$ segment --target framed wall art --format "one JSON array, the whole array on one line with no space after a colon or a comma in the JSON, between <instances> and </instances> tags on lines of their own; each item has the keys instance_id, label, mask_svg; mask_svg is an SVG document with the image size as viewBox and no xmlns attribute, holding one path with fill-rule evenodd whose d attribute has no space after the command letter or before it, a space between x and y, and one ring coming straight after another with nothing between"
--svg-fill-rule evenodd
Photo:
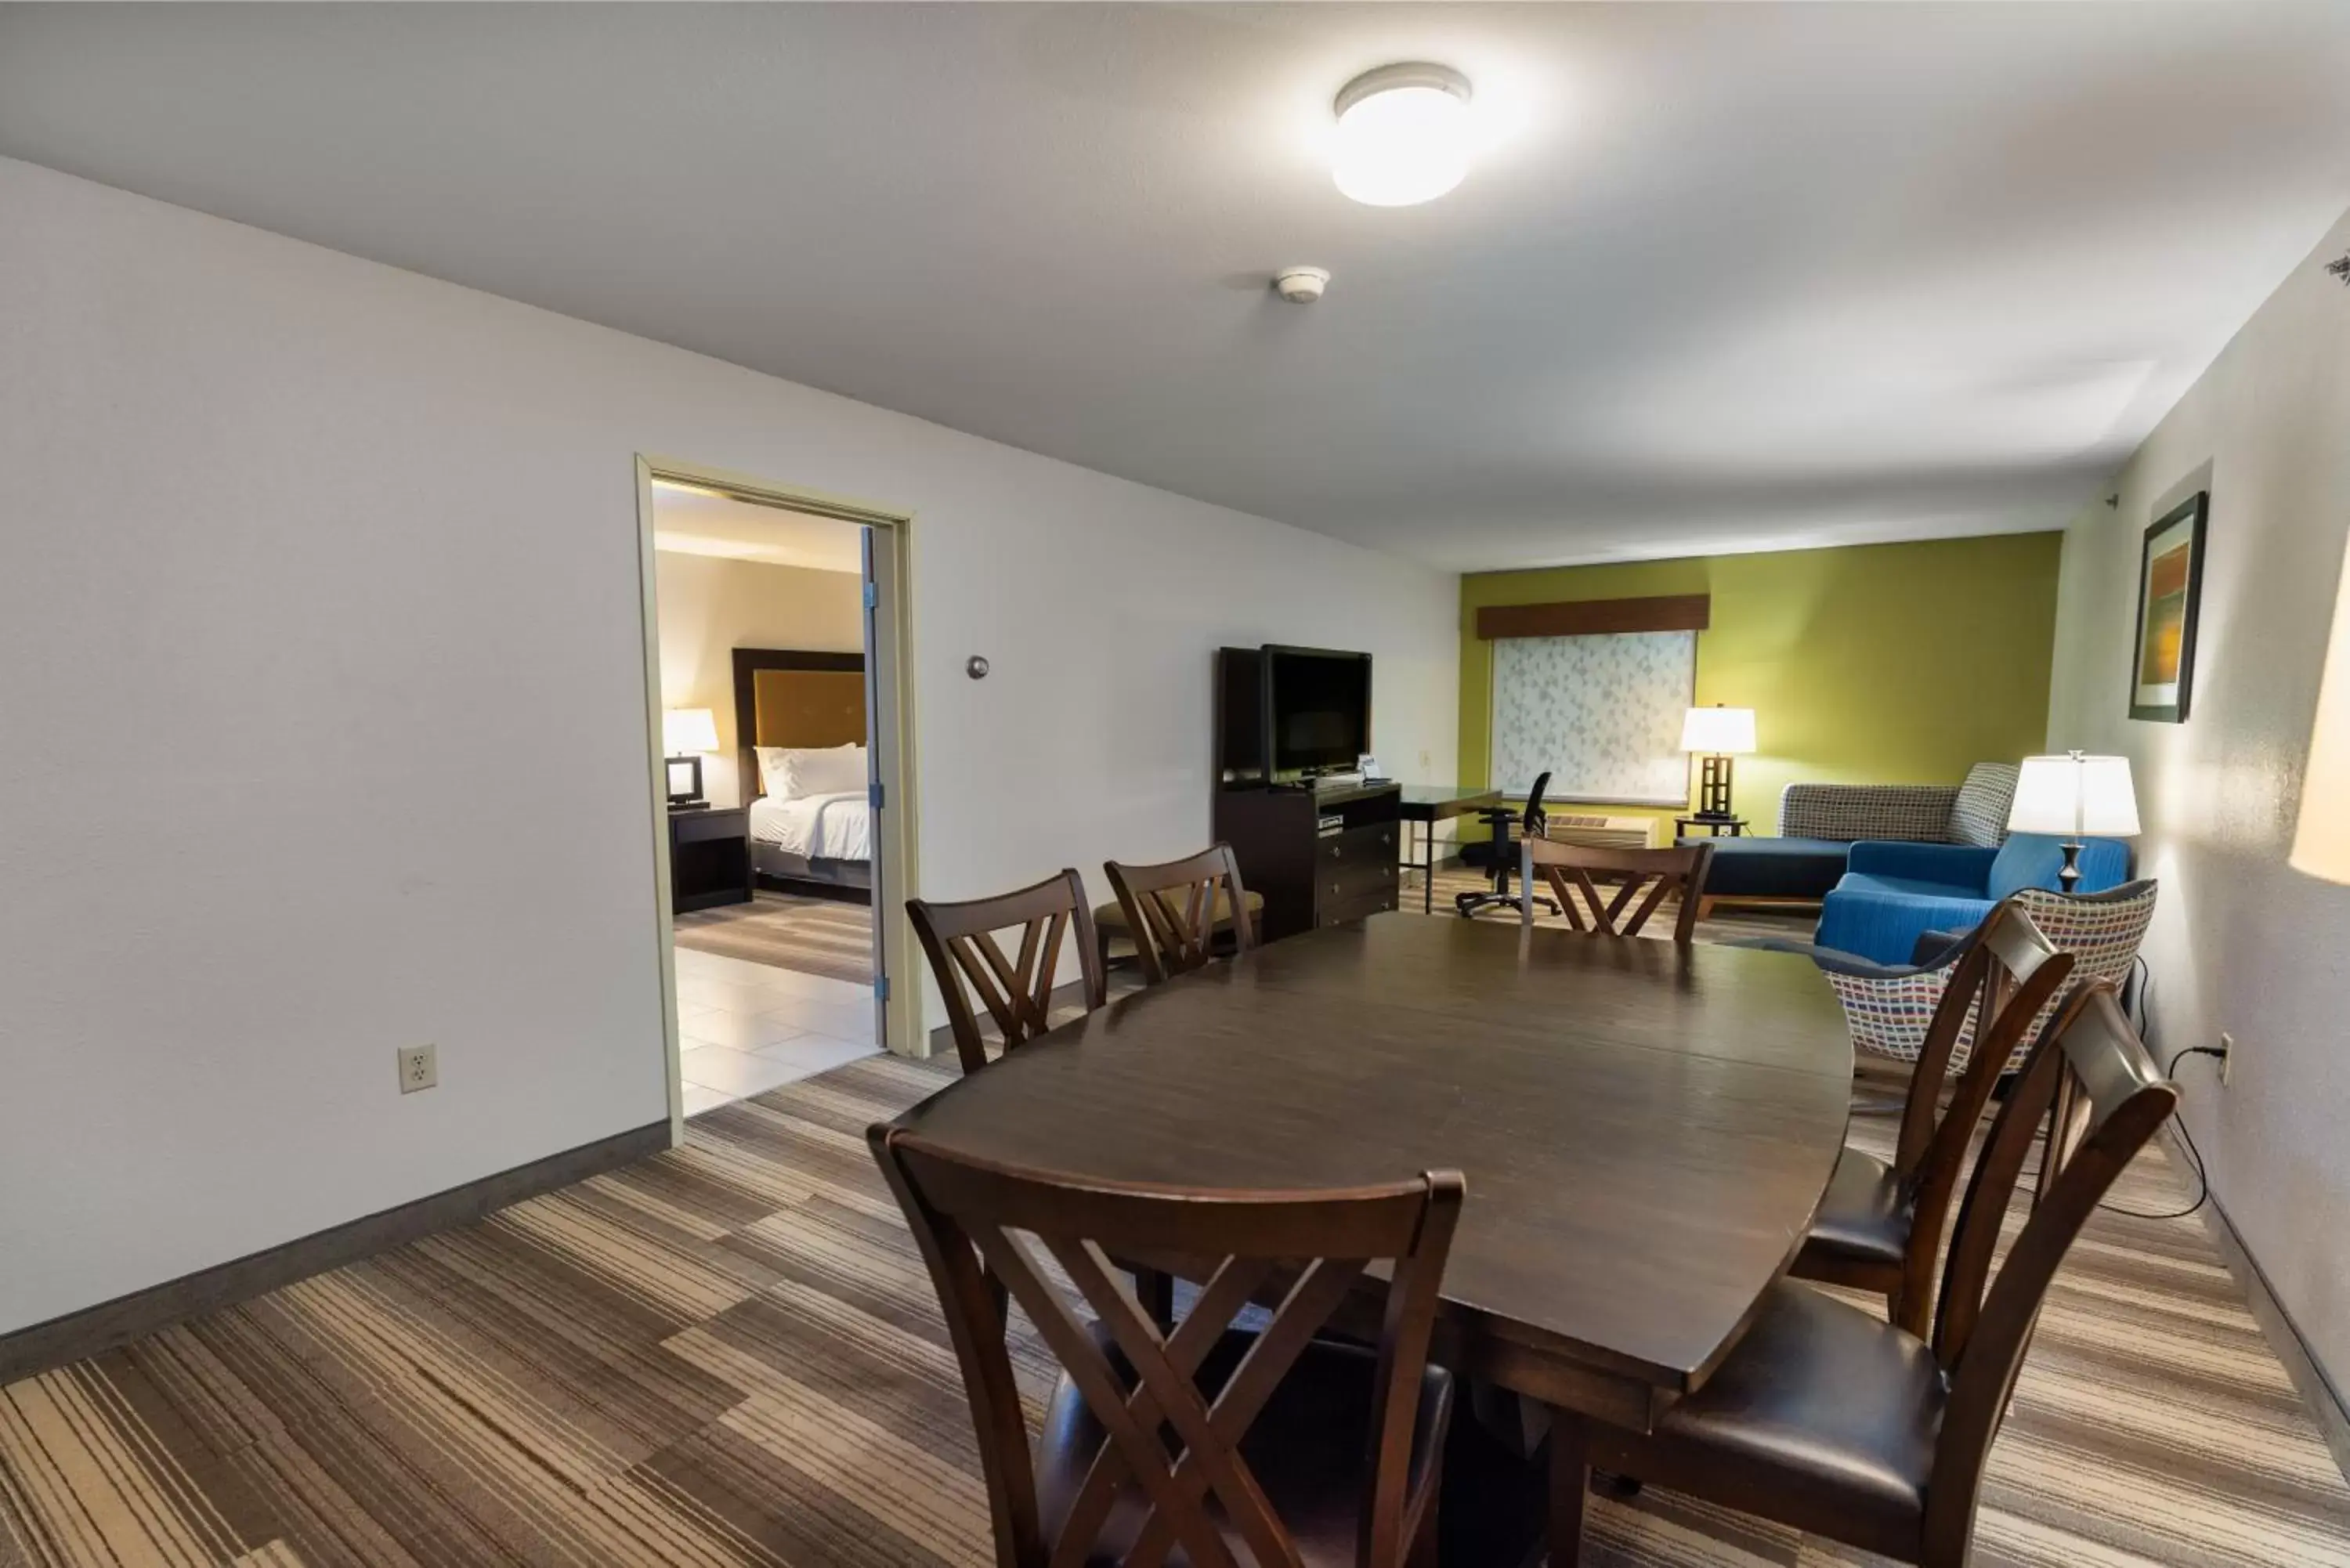
<instances>
[{"instance_id":1,"label":"framed wall art","mask_svg":"<svg viewBox=\"0 0 2350 1568\"><path fill-rule=\"evenodd\" d=\"M2132 659L2129 716L2134 720L2182 723L2189 716L2206 542L2209 492L2199 492L2146 529L2141 549L2141 575Z\"/></svg>"}]
</instances>

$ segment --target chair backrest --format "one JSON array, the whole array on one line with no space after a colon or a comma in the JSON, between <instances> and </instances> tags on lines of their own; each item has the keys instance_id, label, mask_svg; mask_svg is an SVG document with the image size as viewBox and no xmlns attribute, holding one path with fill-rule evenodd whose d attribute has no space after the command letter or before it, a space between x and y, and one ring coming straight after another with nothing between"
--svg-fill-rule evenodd
<instances>
[{"instance_id":1,"label":"chair backrest","mask_svg":"<svg viewBox=\"0 0 2350 1568\"><path fill-rule=\"evenodd\" d=\"M1532 894L1538 871L1571 928L1607 936L1637 936L1667 896L1678 894L1679 902L1673 940L1682 945L1692 941L1703 888L1714 849L1711 840L1673 848L1627 849L1584 846L1528 837L1521 846L1521 875L1527 893ZM1618 879L1613 898L1604 898L1593 877L1595 872ZM1533 899L1529 898L1521 911L1522 924L1533 924ZM1579 911L1569 888L1579 889L1588 909Z\"/></svg>"},{"instance_id":2,"label":"chair backrest","mask_svg":"<svg viewBox=\"0 0 2350 1568\"><path fill-rule=\"evenodd\" d=\"M1136 1490L1149 1511L1125 1562L1153 1564L1179 1546L1194 1565L1236 1565L1210 1507L1232 1523L1260 1568L1298 1563L1296 1547L1240 1451L1240 1443L1285 1374L1373 1261L1392 1260L1370 1422L1372 1461L1358 1562L1365 1568L1401 1568L1409 1455L1438 1287L1465 1188L1458 1172L1437 1172L1384 1186L1317 1192L1194 1190L1119 1184L971 1159L882 1124L868 1134L876 1157L905 1211L939 1293L972 1405L999 1551L1004 1568L1054 1568L1087 1562L1122 1490ZM1003 1292L1018 1302L1107 1435L1052 1542L1046 1540L1020 1396L1004 1338ZM1155 1325L1110 1257L1215 1261L1191 1311L1170 1332ZM1270 1321L1221 1388L1201 1392L1195 1376L1240 1310L1263 1290L1285 1286ZM1019 1231L1035 1237L1103 1325L1098 1335L1083 1323ZM1105 1337L1132 1373L1129 1380L1105 1353Z\"/></svg>"},{"instance_id":3,"label":"chair backrest","mask_svg":"<svg viewBox=\"0 0 2350 1568\"><path fill-rule=\"evenodd\" d=\"M1213 942L1221 922L1229 925L1237 951L1247 952L1254 944L1243 881L1232 847L1221 842L1197 855L1158 865L1130 865L1107 861L1104 867L1128 923L1147 983L1155 983L1203 966L1213 957Z\"/></svg>"},{"instance_id":4,"label":"chair backrest","mask_svg":"<svg viewBox=\"0 0 2350 1568\"><path fill-rule=\"evenodd\" d=\"M1914 1207L1903 1266L1904 1284L1893 1300L1893 1321L1922 1338L1927 1331L1944 1226L1977 1127L2012 1051L2029 1043L2075 970L2074 955L2059 951L2012 901L1998 906L1961 943L1928 1029L1905 1101L1894 1166ZM1970 1036L1972 1048L1944 1106L1943 1090L1961 1035Z\"/></svg>"},{"instance_id":5,"label":"chair backrest","mask_svg":"<svg viewBox=\"0 0 2350 1568\"><path fill-rule=\"evenodd\" d=\"M2102 892L2072 895L2034 888L2017 891L2012 901L2028 915L2054 945L2074 956L2076 978L2110 979L2125 986L2154 916L2159 884L2151 878L2126 883Z\"/></svg>"},{"instance_id":6,"label":"chair backrest","mask_svg":"<svg viewBox=\"0 0 2350 1568\"><path fill-rule=\"evenodd\" d=\"M2110 981L2094 981L2076 987L2034 1044L2022 1077L2004 1099L1967 1185L1944 1271L1931 1345L1951 1382L1927 1492L1926 1540L1945 1546L1944 1561L1963 1561L1980 1484L2046 1293L2067 1251L2112 1185L2174 1111L2179 1098L2124 1016ZM2054 1174L1993 1275L1992 1260L2024 1164L2043 1121L2049 1126L2044 1160Z\"/></svg>"},{"instance_id":7,"label":"chair backrest","mask_svg":"<svg viewBox=\"0 0 2350 1568\"><path fill-rule=\"evenodd\" d=\"M1058 957L1065 938L1072 938L1081 965L1083 1006L1087 1012L1105 1004L1106 984L1092 918L1079 872L1068 867L1051 878L1014 893L956 903L908 899L906 909L945 1002L951 1033L964 1072L974 1072L986 1064L984 1035L970 1000L974 993L999 1030L1006 1052L1048 1029ZM1006 957L994 934L1016 928L1020 933L1016 956Z\"/></svg>"},{"instance_id":8,"label":"chair backrest","mask_svg":"<svg viewBox=\"0 0 2350 1568\"><path fill-rule=\"evenodd\" d=\"M1522 837L1541 838L1546 834L1546 814L1544 797L1553 774L1546 769L1536 777L1530 790L1523 811L1519 815L1520 831Z\"/></svg>"}]
</instances>

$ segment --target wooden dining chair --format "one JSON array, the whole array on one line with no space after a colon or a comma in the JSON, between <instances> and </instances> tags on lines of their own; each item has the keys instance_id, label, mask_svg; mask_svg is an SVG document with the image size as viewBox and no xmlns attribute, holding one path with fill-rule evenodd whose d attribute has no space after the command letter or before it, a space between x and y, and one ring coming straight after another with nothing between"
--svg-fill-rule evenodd
<instances>
[{"instance_id":1,"label":"wooden dining chair","mask_svg":"<svg viewBox=\"0 0 2350 1568\"><path fill-rule=\"evenodd\" d=\"M1903 1103L1895 1156L1890 1162L1847 1144L1791 1271L1795 1276L1886 1294L1890 1321L1922 1339L1927 1331L1942 1230L1975 1131L2002 1071L2054 1003L2074 968L2074 954L2058 950L2017 902L2003 902L1963 940L1932 1012ZM1954 1064L1960 1068L1945 1109L1943 1095ZM1817 958L1827 968L1835 955Z\"/></svg>"},{"instance_id":2,"label":"wooden dining chair","mask_svg":"<svg viewBox=\"0 0 2350 1568\"><path fill-rule=\"evenodd\" d=\"M1539 872L1571 928L1607 936L1637 936L1669 895L1679 897L1673 940L1685 946L1693 940L1702 891L1714 850L1711 840L1672 848L1621 849L1528 837L1521 845L1522 880L1530 893ZM1595 874L1617 883L1613 897L1604 897ZM1534 917L1531 902L1521 908L1522 925L1532 926ZM1575 894L1579 892L1585 907L1579 912Z\"/></svg>"},{"instance_id":3,"label":"wooden dining chair","mask_svg":"<svg viewBox=\"0 0 2350 1568\"><path fill-rule=\"evenodd\" d=\"M1960 1568L1967 1559L1984 1470L2044 1299L2059 1266L2096 1205L2174 1110L2178 1098L2121 1012L2110 981L2078 986L2034 1044L2021 1077L2003 1100L1966 1186L1927 1340L1797 1281L1783 1280L1764 1293L1752 1326L1702 1386L1667 1407L1646 1436L1560 1415L1551 1431L1552 1568L1575 1568L1589 1468L1639 1479L1923 1568ZM2053 1129L2044 1158L2055 1174L1994 1273L1994 1254L2023 1168L2043 1122ZM2061 1087L2075 1116L2060 1136L2054 1113Z\"/></svg>"},{"instance_id":4,"label":"wooden dining chair","mask_svg":"<svg viewBox=\"0 0 2350 1568\"><path fill-rule=\"evenodd\" d=\"M1104 869L1116 895L1117 923L1132 942L1147 983L1153 984L1203 966L1214 957L1218 937L1229 932L1234 952L1246 952L1255 945L1255 922L1263 900L1245 890L1234 854L1228 844L1219 843L1196 855L1155 866L1106 862ZM1106 943L1112 928L1098 911L1095 919Z\"/></svg>"},{"instance_id":5,"label":"wooden dining chair","mask_svg":"<svg viewBox=\"0 0 2350 1568\"><path fill-rule=\"evenodd\" d=\"M1345 1190L1268 1193L1129 1185L981 1161L927 1143L916 1133L882 1124L868 1134L875 1156L905 1212L939 1293L972 1407L1001 1568L1155 1567L1175 1551L1195 1567L1433 1568L1442 1455L1454 1393L1451 1376L1426 1361L1438 1288L1465 1188L1457 1172ZM1153 1323L1109 1263L1110 1254L1191 1259L1205 1283L1188 1314L1171 1330ZM1007 1292L1064 1369L1033 1448L1005 1339ZM1315 1338L1372 1261L1393 1261L1378 1348ZM1273 1290L1279 1303L1261 1330L1232 1326L1242 1308ZM1097 1320L1084 1322L1027 1237L1064 1272Z\"/></svg>"},{"instance_id":6,"label":"wooden dining chair","mask_svg":"<svg viewBox=\"0 0 2350 1568\"><path fill-rule=\"evenodd\" d=\"M1004 895L958 902L907 899L907 911L945 1002L951 1033L964 1072L972 1073L986 1065L985 1038L971 1001L974 994L997 1028L1006 1053L1049 1028L1058 958L1064 940L1073 940L1081 964L1081 1004L1087 1012L1106 1003L1106 983L1081 876L1071 867L1036 885ZM1017 951L1010 957L995 940L997 932L1019 930Z\"/></svg>"}]
</instances>

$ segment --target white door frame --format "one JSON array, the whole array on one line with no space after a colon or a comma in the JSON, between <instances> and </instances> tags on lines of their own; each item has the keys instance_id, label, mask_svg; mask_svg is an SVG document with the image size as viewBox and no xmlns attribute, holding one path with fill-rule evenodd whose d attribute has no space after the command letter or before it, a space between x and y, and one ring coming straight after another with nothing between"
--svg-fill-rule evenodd
<instances>
[{"instance_id":1,"label":"white door frame","mask_svg":"<svg viewBox=\"0 0 2350 1568\"><path fill-rule=\"evenodd\" d=\"M847 498L787 488L735 472L681 460L640 454L636 457L650 812L656 864L654 900L662 1001L664 1048L672 1145L683 1142L683 1122L661 699L652 483L658 478L712 490L743 501L852 523L872 530L874 580L879 591L873 619L875 701L872 707L875 775L884 790L884 807L876 817L878 852L871 891L875 932L890 992L883 1006L884 1044L894 1053L920 1057L930 1054L915 946L903 903L918 886L914 749L910 551L911 514Z\"/></svg>"}]
</instances>

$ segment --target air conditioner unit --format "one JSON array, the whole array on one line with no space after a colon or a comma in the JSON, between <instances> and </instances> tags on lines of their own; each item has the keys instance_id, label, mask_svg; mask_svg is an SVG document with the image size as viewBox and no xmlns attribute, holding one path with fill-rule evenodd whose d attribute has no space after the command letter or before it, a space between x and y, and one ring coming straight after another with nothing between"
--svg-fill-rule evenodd
<instances>
[{"instance_id":1,"label":"air conditioner unit","mask_svg":"<svg viewBox=\"0 0 2350 1568\"><path fill-rule=\"evenodd\" d=\"M1548 812L1544 836L1550 840L1596 847L1638 849L1652 846L1659 820L1638 815L1607 815Z\"/></svg>"}]
</instances>

